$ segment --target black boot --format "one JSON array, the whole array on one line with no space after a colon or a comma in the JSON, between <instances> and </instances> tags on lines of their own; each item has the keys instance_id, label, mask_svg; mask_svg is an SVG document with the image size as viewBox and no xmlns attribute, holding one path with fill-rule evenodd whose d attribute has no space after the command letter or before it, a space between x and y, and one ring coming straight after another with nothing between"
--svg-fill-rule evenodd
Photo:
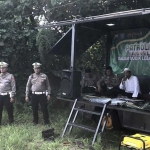
<instances>
[{"instance_id":1,"label":"black boot","mask_svg":"<svg viewBox=\"0 0 150 150\"><path fill-rule=\"evenodd\" d=\"M15 122L14 121L13 119L9 119L9 125L11 125Z\"/></svg>"},{"instance_id":2,"label":"black boot","mask_svg":"<svg viewBox=\"0 0 150 150\"><path fill-rule=\"evenodd\" d=\"M38 121L33 121L33 125L37 125L38 123Z\"/></svg>"},{"instance_id":3,"label":"black boot","mask_svg":"<svg viewBox=\"0 0 150 150\"><path fill-rule=\"evenodd\" d=\"M49 120L45 121L44 120L44 125L49 125L50 127L51 124Z\"/></svg>"}]
</instances>

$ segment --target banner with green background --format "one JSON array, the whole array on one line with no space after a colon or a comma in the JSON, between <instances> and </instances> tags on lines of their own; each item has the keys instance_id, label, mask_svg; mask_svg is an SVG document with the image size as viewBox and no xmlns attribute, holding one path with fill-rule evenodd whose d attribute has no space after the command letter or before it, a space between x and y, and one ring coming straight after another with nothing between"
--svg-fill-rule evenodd
<instances>
[{"instance_id":1,"label":"banner with green background","mask_svg":"<svg viewBox=\"0 0 150 150\"><path fill-rule=\"evenodd\" d=\"M150 30L148 29L135 29L133 30L128 30L118 31L112 32L112 46L110 52L110 66L112 67L115 74L119 74L123 73L124 68L129 68L132 72L132 74L137 75L150 75Z\"/></svg>"}]
</instances>

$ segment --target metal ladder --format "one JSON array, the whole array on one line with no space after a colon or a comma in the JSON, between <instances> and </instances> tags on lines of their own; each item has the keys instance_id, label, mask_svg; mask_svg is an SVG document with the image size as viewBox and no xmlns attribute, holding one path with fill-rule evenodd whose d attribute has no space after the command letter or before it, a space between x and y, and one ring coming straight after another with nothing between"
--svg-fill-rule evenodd
<instances>
[{"instance_id":1,"label":"metal ladder","mask_svg":"<svg viewBox=\"0 0 150 150\"><path fill-rule=\"evenodd\" d=\"M98 112L86 110L83 108L82 107L78 108L76 106L78 100L76 98L73 104L72 108L67 121L65 127L63 131L62 136L63 137L66 131L68 126L70 126L68 133L68 135L70 134L73 127L77 127L84 130L87 130L94 133L94 136L92 141L92 145L93 145L96 139L97 135L99 131L99 128L101 127L100 132L101 133L103 133L105 127L109 114L109 113L106 114L106 118L102 126L101 126L100 126L104 115L106 107L112 102L110 101L109 101L103 105L103 107L102 112ZM81 124L79 124L75 123L75 121L77 117L79 111L82 112L88 113L90 114L94 114L100 116L99 119L98 123L96 128L92 128L92 127ZM73 114L73 111L76 111L73 118L72 122L70 121Z\"/></svg>"}]
</instances>

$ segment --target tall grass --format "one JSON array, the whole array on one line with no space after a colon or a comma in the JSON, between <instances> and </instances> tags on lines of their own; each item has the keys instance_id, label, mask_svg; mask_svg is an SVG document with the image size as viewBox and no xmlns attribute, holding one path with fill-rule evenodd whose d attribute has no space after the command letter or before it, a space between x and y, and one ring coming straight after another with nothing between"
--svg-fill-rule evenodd
<instances>
[{"instance_id":1,"label":"tall grass","mask_svg":"<svg viewBox=\"0 0 150 150\"><path fill-rule=\"evenodd\" d=\"M44 141L42 137L42 133L40 133L44 130L51 129L49 128L54 127L54 132L61 135L68 117L69 113L69 109L67 108L61 108L57 109L51 106L49 108L49 112L51 120L51 127L47 126L44 126L43 121L43 117L41 111L40 109L39 111L40 116L39 114L40 121L39 119L39 124L35 126L33 126L32 121L32 111L30 106L24 105L23 109L21 111L15 108L14 115L15 113L15 122L12 126L8 125L8 117L6 112L4 109L2 123L0 130L0 150L78 150L80 149L76 143L75 144L76 139L77 139L83 142L85 146L84 150L89 150L89 147L91 143L93 137L93 133L91 133L81 130L74 128L72 133L68 137L67 133L63 138L59 137L54 140L56 141ZM102 136L98 135L97 141L94 145L95 150L117 150L117 144L111 143L107 141L102 142L101 137ZM117 143L117 138L118 138L116 133L111 132L109 133L104 135L105 140L106 139L111 135L113 140ZM67 145L63 144L67 141ZM80 119L77 121L81 121ZM87 122L90 123L91 121ZM116 142L115 140L116 137Z\"/></svg>"}]
</instances>

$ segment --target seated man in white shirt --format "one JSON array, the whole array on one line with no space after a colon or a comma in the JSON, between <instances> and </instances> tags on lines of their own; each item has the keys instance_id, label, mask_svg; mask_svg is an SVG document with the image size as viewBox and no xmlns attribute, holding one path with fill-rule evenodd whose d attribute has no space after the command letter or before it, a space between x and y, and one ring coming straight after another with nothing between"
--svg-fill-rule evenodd
<instances>
[{"instance_id":1,"label":"seated man in white shirt","mask_svg":"<svg viewBox=\"0 0 150 150\"><path fill-rule=\"evenodd\" d=\"M129 98L135 99L139 98L140 89L139 82L137 77L132 75L131 72L132 71L128 68L125 68L124 71L124 78L123 78L119 87L121 89L125 91L121 92L121 94L128 97Z\"/></svg>"}]
</instances>

